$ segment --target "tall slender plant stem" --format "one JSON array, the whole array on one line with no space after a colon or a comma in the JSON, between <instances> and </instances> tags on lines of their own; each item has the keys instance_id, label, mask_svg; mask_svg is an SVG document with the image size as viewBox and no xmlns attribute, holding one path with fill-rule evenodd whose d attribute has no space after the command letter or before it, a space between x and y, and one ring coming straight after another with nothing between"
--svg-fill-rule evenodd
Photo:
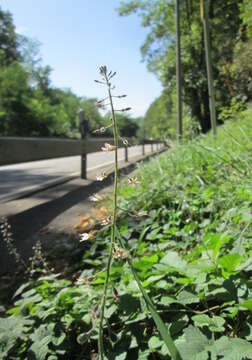
<instances>
[{"instance_id":1,"label":"tall slender plant stem","mask_svg":"<svg viewBox=\"0 0 252 360\"><path fill-rule=\"evenodd\" d=\"M182 85L181 64L181 41L180 20L180 0L176 0L176 7L175 5L176 11L176 45L177 43L176 50L176 75L177 97L177 133L179 142L181 142L182 138Z\"/></svg>"},{"instance_id":2,"label":"tall slender plant stem","mask_svg":"<svg viewBox=\"0 0 252 360\"><path fill-rule=\"evenodd\" d=\"M111 230L111 238L109 248L109 255L106 270L106 275L103 294L101 305L100 313L99 332L99 338L98 342L99 352L99 359L104 360L103 334L103 329L104 313L107 295L107 292L110 274L110 270L113 256L113 252L115 241L116 222L117 212L117 196L118 174L118 151L117 153L118 145L118 134L115 114L111 92L111 85L106 74L105 73L104 78L106 82L111 112L113 128L115 150L114 171L114 181L113 204L113 212Z\"/></svg>"}]
</instances>

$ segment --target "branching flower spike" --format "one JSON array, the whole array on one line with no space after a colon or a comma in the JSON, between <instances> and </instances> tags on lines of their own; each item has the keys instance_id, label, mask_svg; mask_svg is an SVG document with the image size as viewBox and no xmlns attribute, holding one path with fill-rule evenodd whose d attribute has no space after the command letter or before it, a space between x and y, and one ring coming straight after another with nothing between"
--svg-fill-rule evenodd
<instances>
[{"instance_id":1,"label":"branching flower spike","mask_svg":"<svg viewBox=\"0 0 252 360\"><path fill-rule=\"evenodd\" d=\"M117 124L115 115L115 111L113 101L113 97L122 98L127 95L113 96L111 92L114 88L111 84L110 80L116 75L116 72L108 71L106 66L101 66L99 69L100 74L102 77L101 83L105 82L107 89L107 97L102 101L98 101L97 106L104 106L103 103L104 100L108 100L110 109L111 114L112 128L113 126L114 143L113 145L105 143L102 149L105 153L106 152L114 151L115 155L114 166L114 181L113 204L113 213L111 217L110 216L104 219L101 223L102 226L111 225L111 238L109 248L109 253L108 260L106 268L106 275L103 294L101 304L100 311L99 334L98 344L99 354L99 360L104 360L103 333L104 311L106 302L108 285L109 284L110 270L113 258L124 257L129 254L123 250L119 251L117 247L115 247L115 234L116 230L117 208L117 197L118 175L118 141L119 137L117 128ZM120 111L126 111L130 110L130 108L124 108ZM101 176L96 178L99 180L103 180L104 176Z\"/></svg>"}]
</instances>

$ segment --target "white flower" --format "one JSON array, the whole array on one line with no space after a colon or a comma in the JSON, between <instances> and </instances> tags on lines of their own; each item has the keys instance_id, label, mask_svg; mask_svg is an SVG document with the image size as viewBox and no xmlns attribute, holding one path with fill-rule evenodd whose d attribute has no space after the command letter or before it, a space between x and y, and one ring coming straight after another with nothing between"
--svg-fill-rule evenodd
<instances>
[{"instance_id":1,"label":"white flower","mask_svg":"<svg viewBox=\"0 0 252 360\"><path fill-rule=\"evenodd\" d=\"M93 194L95 195L92 195L89 197L90 201L97 202L102 201L104 199L103 196L102 196L98 194Z\"/></svg>"},{"instance_id":2,"label":"white flower","mask_svg":"<svg viewBox=\"0 0 252 360\"><path fill-rule=\"evenodd\" d=\"M78 278L75 283L77 285L82 285L86 284L85 279L83 278Z\"/></svg>"},{"instance_id":3,"label":"white flower","mask_svg":"<svg viewBox=\"0 0 252 360\"><path fill-rule=\"evenodd\" d=\"M106 172L102 172L99 176L99 174L96 175L96 180L99 181L103 181L106 177L107 179L107 175Z\"/></svg>"},{"instance_id":4,"label":"white flower","mask_svg":"<svg viewBox=\"0 0 252 360\"><path fill-rule=\"evenodd\" d=\"M143 216L147 216L148 215L147 211L142 210L138 212L137 215L137 216L141 216L139 217Z\"/></svg>"},{"instance_id":5,"label":"white flower","mask_svg":"<svg viewBox=\"0 0 252 360\"><path fill-rule=\"evenodd\" d=\"M101 225L104 226L109 225L111 222L111 216L108 216L101 221Z\"/></svg>"},{"instance_id":6,"label":"white flower","mask_svg":"<svg viewBox=\"0 0 252 360\"><path fill-rule=\"evenodd\" d=\"M89 276L88 276L84 278L80 277L76 280L75 284L78 285L87 285L96 277L93 275Z\"/></svg>"},{"instance_id":7,"label":"white flower","mask_svg":"<svg viewBox=\"0 0 252 360\"><path fill-rule=\"evenodd\" d=\"M128 258L130 254L129 255L129 251L123 249L118 247L119 246L115 246L113 250L113 257L118 260L122 258L122 259L127 258Z\"/></svg>"},{"instance_id":8,"label":"white flower","mask_svg":"<svg viewBox=\"0 0 252 360\"><path fill-rule=\"evenodd\" d=\"M131 177L129 177L128 180L128 184L131 185L136 185L140 183L137 179L137 177L135 176Z\"/></svg>"},{"instance_id":9,"label":"white flower","mask_svg":"<svg viewBox=\"0 0 252 360\"><path fill-rule=\"evenodd\" d=\"M117 147L108 143L106 143L105 142L104 147L100 148L103 149L101 150L107 152L116 150Z\"/></svg>"},{"instance_id":10,"label":"white flower","mask_svg":"<svg viewBox=\"0 0 252 360\"><path fill-rule=\"evenodd\" d=\"M89 234L87 233L82 233L80 236L80 242L83 242L88 240L89 238Z\"/></svg>"}]
</instances>

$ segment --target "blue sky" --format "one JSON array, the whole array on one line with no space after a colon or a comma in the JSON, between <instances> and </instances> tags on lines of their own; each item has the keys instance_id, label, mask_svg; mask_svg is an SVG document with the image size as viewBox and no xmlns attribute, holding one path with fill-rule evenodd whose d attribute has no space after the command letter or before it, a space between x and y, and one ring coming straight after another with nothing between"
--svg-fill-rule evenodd
<instances>
[{"instance_id":1,"label":"blue sky","mask_svg":"<svg viewBox=\"0 0 252 360\"><path fill-rule=\"evenodd\" d=\"M132 116L143 116L152 101L161 94L162 86L155 76L147 71L146 66L141 60L140 47L146 36L148 30L141 27L140 19L135 15L124 17L118 17L116 9L121 1L118 0L2 0L1 5L4 10L8 10L12 13L17 32L38 39L41 43L41 52L44 65L50 65L53 69L51 77L53 85L64 88L71 88L78 96L97 97L104 97L104 89L95 83L94 79L99 78L97 69L101 65L106 65L118 74L115 79L115 83L118 93L129 94L122 105L132 106Z\"/></svg>"}]
</instances>

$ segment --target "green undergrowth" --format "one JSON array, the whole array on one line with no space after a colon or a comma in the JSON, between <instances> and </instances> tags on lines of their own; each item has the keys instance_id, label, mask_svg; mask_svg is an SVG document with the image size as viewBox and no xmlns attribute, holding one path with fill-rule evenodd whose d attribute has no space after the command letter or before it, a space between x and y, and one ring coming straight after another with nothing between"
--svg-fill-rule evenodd
<instances>
[{"instance_id":1,"label":"green undergrowth","mask_svg":"<svg viewBox=\"0 0 252 360\"><path fill-rule=\"evenodd\" d=\"M141 184L129 187L127 181L122 179L119 197L120 215L118 221L118 230L130 253L132 265L145 291L152 299L160 316L166 324L183 360L247 360L252 358L252 182L251 172L252 162L252 110L247 110L235 120L219 128L217 140L209 135L170 149L136 170L136 175ZM81 270L80 277L84 281L81 286L59 274L49 274L24 284L14 296L14 305L0 321L0 350L2 359L95 359L97 351L99 308L105 276L105 268L110 231L109 226L100 229L95 238L81 244L84 257L74 268ZM167 349L159 334L128 263L125 259L114 259L105 313L104 342L107 359L125 360L146 359L171 359ZM148 213L143 216L136 216L139 211Z\"/></svg>"}]
</instances>

